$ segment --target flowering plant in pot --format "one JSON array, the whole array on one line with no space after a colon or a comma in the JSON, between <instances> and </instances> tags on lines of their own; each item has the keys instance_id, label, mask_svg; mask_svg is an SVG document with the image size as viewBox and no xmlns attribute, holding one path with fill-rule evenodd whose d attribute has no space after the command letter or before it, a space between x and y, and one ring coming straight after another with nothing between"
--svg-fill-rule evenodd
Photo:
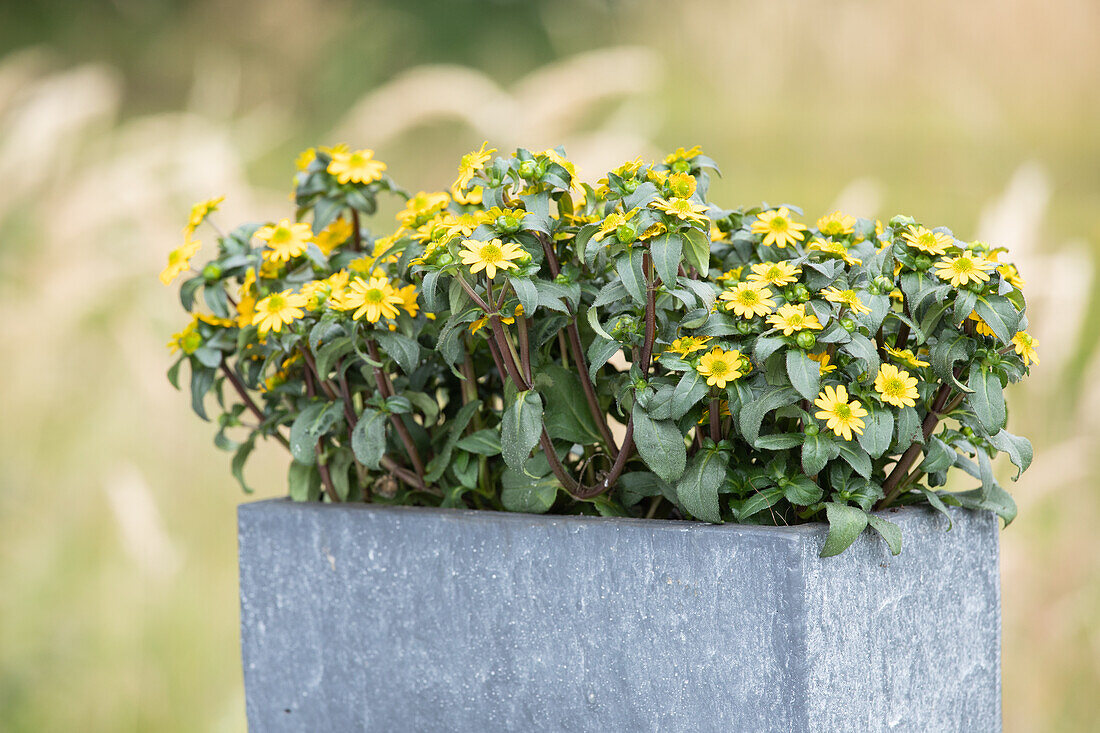
<instances>
[{"instance_id":1,"label":"flowering plant in pot","mask_svg":"<svg viewBox=\"0 0 1100 733\"><path fill-rule=\"evenodd\" d=\"M994 478L992 459L1003 451L1022 472L1032 460L1030 442L1007 432L1004 387L1021 379L1036 360L1035 339L1027 335L1023 281L1002 250L899 215L885 223L835 212L807 225L793 205L725 208L707 199L715 163L696 149L679 149L659 163L628 162L593 183L583 182L561 149L496 156L484 146L464 156L449 191L409 193L392 180L370 150L311 148L298 159L294 216L221 230L212 221L219 199L197 205L162 277L166 283L185 273L179 295L193 319L170 343L180 353L168 376L175 385L186 362L194 410L205 419L211 391L218 407L216 445L233 452L232 471L244 486L243 467L258 439L276 440L289 451L289 497L300 502L396 505L780 526L828 524L820 555L842 554L870 525L894 554L901 552L902 530L884 509L920 503L958 520L954 507L992 511L1010 523L1015 503ZM404 203L395 225L375 231L366 223L386 197ZM216 232L212 259L199 268L195 230L205 222ZM950 470L973 476L976 488L945 491Z\"/></svg>"}]
</instances>

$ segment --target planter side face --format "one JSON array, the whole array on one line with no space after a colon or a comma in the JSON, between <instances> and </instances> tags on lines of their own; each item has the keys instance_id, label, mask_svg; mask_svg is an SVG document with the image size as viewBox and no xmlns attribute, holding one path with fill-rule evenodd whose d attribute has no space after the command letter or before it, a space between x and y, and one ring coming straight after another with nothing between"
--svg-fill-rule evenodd
<instances>
[{"instance_id":1,"label":"planter side face","mask_svg":"<svg viewBox=\"0 0 1100 733\"><path fill-rule=\"evenodd\" d=\"M897 559L869 533L840 558L819 560L823 528L764 528L424 509L310 505L268 500L240 507L242 643L249 725L252 731L345 730L631 730L914 730L999 728L999 594L996 521L990 516L956 512L954 529L945 535L946 522L918 509L890 515L903 527L907 548Z\"/></svg>"}]
</instances>

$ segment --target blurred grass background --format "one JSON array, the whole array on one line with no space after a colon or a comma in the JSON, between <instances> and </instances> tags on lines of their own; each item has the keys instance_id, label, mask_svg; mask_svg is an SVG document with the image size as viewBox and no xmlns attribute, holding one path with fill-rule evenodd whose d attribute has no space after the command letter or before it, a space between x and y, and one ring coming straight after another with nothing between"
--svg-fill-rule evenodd
<instances>
[{"instance_id":1,"label":"blurred grass background","mask_svg":"<svg viewBox=\"0 0 1100 733\"><path fill-rule=\"evenodd\" d=\"M1100 491L1093 473L1100 434L1095 282L1100 210L1100 8L1093 0L841 1L538 3L158 0L40 0L0 7L0 473L0 731L237 731L245 729L237 631L234 505L242 499L205 425L163 378L166 338L184 322L174 293L155 280L194 199L227 194L223 223L286 214L293 155L306 146L344 141L375 148L397 178L413 190L448 185L458 156L486 139L496 148L565 146L589 181L622 160L698 143L724 167L713 196L732 205L768 200L799 203L812 219L838 205L862 216L900 213L1011 247L1025 279L1042 361L1028 382L1012 390L1010 427L1036 442L1036 464L1014 488L1021 516L1003 535L1005 728L1010 731L1095 729L1100 683ZM283 491L285 458L267 448L254 455L248 475L265 496Z\"/></svg>"}]
</instances>

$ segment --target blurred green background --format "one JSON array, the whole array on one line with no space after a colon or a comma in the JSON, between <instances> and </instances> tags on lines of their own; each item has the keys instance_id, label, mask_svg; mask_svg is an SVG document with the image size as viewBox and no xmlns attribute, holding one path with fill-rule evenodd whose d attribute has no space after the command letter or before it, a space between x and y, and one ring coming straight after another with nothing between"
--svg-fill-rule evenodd
<instances>
[{"instance_id":1,"label":"blurred green background","mask_svg":"<svg viewBox=\"0 0 1100 733\"><path fill-rule=\"evenodd\" d=\"M185 322L174 293L155 279L195 199L226 194L223 223L292 214L287 198L295 153L306 146L344 141L373 149L412 190L449 185L459 155L487 140L497 148L565 146L588 181L625 159L698 143L724 167L713 197L729 203L798 202L812 219L838 206L858 215L906 214L1011 248L1028 285L1032 331L1040 340L1041 365L1010 396L1014 431L1033 437L1038 458L1014 490L1021 516L1003 535L1005 728L1010 731L1095 729L1100 683L1100 483L1093 476L1100 433L1100 365L1094 352L1100 301L1092 296L1100 227L1100 6L1093 0L758 2L452 2L39 0L0 8L0 466L0 731L237 731L245 729L237 631L235 505L243 498L229 474L229 458L211 446L213 431L165 381L167 338ZM271 448L255 454L248 476L267 496L285 486L285 458Z\"/></svg>"}]
</instances>

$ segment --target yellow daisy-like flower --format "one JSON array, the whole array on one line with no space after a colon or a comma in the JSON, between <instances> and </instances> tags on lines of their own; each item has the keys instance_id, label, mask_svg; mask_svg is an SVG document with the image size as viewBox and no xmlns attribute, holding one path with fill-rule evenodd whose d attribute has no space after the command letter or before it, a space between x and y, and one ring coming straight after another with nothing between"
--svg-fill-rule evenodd
<instances>
[{"instance_id":1,"label":"yellow daisy-like flower","mask_svg":"<svg viewBox=\"0 0 1100 733\"><path fill-rule=\"evenodd\" d=\"M701 147L697 145L687 149L678 146L677 150L667 156L664 160L665 165L671 165L678 161L683 160L688 161L701 154Z\"/></svg>"},{"instance_id":2,"label":"yellow daisy-like flower","mask_svg":"<svg viewBox=\"0 0 1100 733\"><path fill-rule=\"evenodd\" d=\"M479 150L470 152L461 157L458 170L458 177L453 185L451 190L465 190L477 172L483 170L487 161L497 149L486 149L487 141L485 141Z\"/></svg>"},{"instance_id":3,"label":"yellow daisy-like flower","mask_svg":"<svg viewBox=\"0 0 1100 733\"><path fill-rule=\"evenodd\" d=\"M419 305L417 295L417 290L415 284L411 284L397 290L397 294L401 299L401 306L410 316L415 317L419 310Z\"/></svg>"},{"instance_id":4,"label":"yellow daisy-like flower","mask_svg":"<svg viewBox=\"0 0 1100 733\"><path fill-rule=\"evenodd\" d=\"M498 269L504 270L517 269L517 264L513 261L523 258L526 253L517 243L502 243L500 239L493 239L488 242L471 239L465 239L463 243L463 249L459 252L462 263L469 266L472 274L485 270L487 276L490 280L495 278Z\"/></svg>"},{"instance_id":5,"label":"yellow daisy-like flower","mask_svg":"<svg viewBox=\"0 0 1100 733\"><path fill-rule=\"evenodd\" d=\"M919 395L916 387L917 379L911 376L908 371L900 370L892 364L882 364L874 381L874 387L885 402L900 408L914 406Z\"/></svg>"},{"instance_id":6,"label":"yellow daisy-like flower","mask_svg":"<svg viewBox=\"0 0 1100 733\"><path fill-rule=\"evenodd\" d=\"M325 282L329 289L327 304L332 307L340 309L350 280L350 273L344 269L328 277Z\"/></svg>"},{"instance_id":7,"label":"yellow daisy-like flower","mask_svg":"<svg viewBox=\"0 0 1100 733\"><path fill-rule=\"evenodd\" d=\"M270 331L280 332L283 326L292 323L304 315L302 308L306 305L306 299L303 295L294 293L290 290L285 290L265 297L256 304L252 323L258 326L260 335L265 335Z\"/></svg>"},{"instance_id":8,"label":"yellow daisy-like flower","mask_svg":"<svg viewBox=\"0 0 1100 733\"><path fill-rule=\"evenodd\" d=\"M851 441L853 432L861 436L866 423L861 418L868 414L857 399L849 402L849 396L845 387L841 385L836 387L826 386L820 393L814 404L821 409L815 413L815 417L827 421L827 427L833 431L835 435Z\"/></svg>"},{"instance_id":9,"label":"yellow daisy-like flower","mask_svg":"<svg viewBox=\"0 0 1100 733\"><path fill-rule=\"evenodd\" d=\"M763 244L767 246L775 245L781 248L803 241L807 230L806 226L793 220L788 207L780 207L779 209L766 211L759 214L751 226L751 232L758 234L764 234Z\"/></svg>"},{"instance_id":10,"label":"yellow daisy-like flower","mask_svg":"<svg viewBox=\"0 0 1100 733\"><path fill-rule=\"evenodd\" d=\"M821 234L828 236L842 236L852 234L856 223L856 217L845 214L839 211L836 211L818 219L816 225Z\"/></svg>"},{"instance_id":11,"label":"yellow daisy-like flower","mask_svg":"<svg viewBox=\"0 0 1100 733\"><path fill-rule=\"evenodd\" d=\"M670 176L666 182L667 187L675 197L683 199L688 199L695 193L697 186L697 182L694 176L686 173L678 173Z\"/></svg>"},{"instance_id":12,"label":"yellow daisy-like flower","mask_svg":"<svg viewBox=\"0 0 1100 733\"><path fill-rule=\"evenodd\" d=\"M405 208L396 214L396 219L401 222L404 227L414 228L437 212L445 208L450 203L451 197L445 192L427 192L421 191L407 200Z\"/></svg>"},{"instance_id":13,"label":"yellow daisy-like flower","mask_svg":"<svg viewBox=\"0 0 1100 733\"><path fill-rule=\"evenodd\" d=\"M225 196L220 196L196 203L191 208L187 224L184 231L189 234L194 233L198 226L202 224L210 214L217 210L220 204L225 200Z\"/></svg>"},{"instance_id":14,"label":"yellow daisy-like flower","mask_svg":"<svg viewBox=\"0 0 1100 733\"><path fill-rule=\"evenodd\" d=\"M773 327L782 329L785 336L789 336L793 333L804 330L821 330L823 326L814 314L807 314L805 310L805 304L785 304L774 314L768 316L767 323Z\"/></svg>"},{"instance_id":15,"label":"yellow daisy-like flower","mask_svg":"<svg viewBox=\"0 0 1100 733\"><path fill-rule=\"evenodd\" d=\"M197 328L198 319L193 317L193 320L181 331L173 335L167 345L171 354L180 351L187 355L194 353L202 344L203 340L201 334L198 333Z\"/></svg>"},{"instance_id":16,"label":"yellow daisy-like flower","mask_svg":"<svg viewBox=\"0 0 1100 733\"><path fill-rule=\"evenodd\" d=\"M935 266L936 275L942 279L950 282L953 287L965 286L971 282L987 282L990 276L988 272L995 269L996 265L980 255L964 252L956 257L946 257L938 261Z\"/></svg>"},{"instance_id":17,"label":"yellow daisy-like flower","mask_svg":"<svg viewBox=\"0 0 1100 733\"><path fill-rule=\"evenodd\" d=\"M637 238L644 241L654 238L667 232L667 228L665 224L661 222L656 222L639 234Z\"/></svg>"},{"instance_id":18,"label":"yellow daisy-like flower","mask_svg":"<svg viewBox=\"0 0 1100 733\"><path fill-rule=\"evenodd\" d=\"M327 167L327 172L336 177L339 184L346 184L350 182L365 184L380 180L387 166L384 162L373 159L374 151L369 149L363 149L350 152L334 152L332 158Z\"/></svg>"},{"instance_id":19,"label":"yellow daisy-like flower","mask_svg":"<svg viewBox=\"0 0 1100 733\"><path fill-rule=\"evenodd\" d=\"M1037 353L1038 340L1024 331L1020 331L1015 334L1012 340L1015 352L1021 357L1024 362L1025 366L1029 366L1031 362L1039 363L1039 359Z\"/></svg>"},{"instance_id":20,"label":"yellow daisy-like flower","mask_svg":"<svg viewBox=\"0 0 1100 733\"><path fill-rule=\"evenodd\" d=\"M686 336L675 339L666 350L685 356L697 351L705 349L707 343L712 337L706 337Z\"/></svg>"},{"instance_id":21,"label":"yellow daisy-like flower","mask_svg":"<svg viewBox=\"0 0 1100 733\"><path fill-rule=\"evenodd\" d=\"M304 253L312 237L310 225L303 223L291 223L289 219L284 218L274 225L269 225L262 227L256 231L255 236L259 239L266 242L269 248L263 252L264 259L273 263L284 263Z\"/></svg>"},{"instance_id":22,"label":"yellow daisy-like flower","mask_svg":"<svg viewBox=\"0 0 1100 733\"><path fill-rule=\"evenodd\" d=\"M727 310L731 310L738 316L750 318L760 315L766 315L772 312L776 306L776 302L771 299L772 291L759 283L742 282L735 285L733 289L725 291L719 296L720 300L727 301Z\"/></svg>"},{"instance_id":23,"label":"yellow daisy-like flower","mask_svg":"<svg viewBox=\"0 0 1100 733\"><path fill-rule=\"evenodd\" d=\"M723 285L727 283L739 280L743 271L744 267L740 265L740 267L733 268L715 277L716 282Z\"/></svg>"},{"instance_id":24,"label":"yellow daisy-like flower","mask_svg":"<svg viewBox=\"0 0 1100 733\"><path fill-rule=\"evenodd\" d=\"M659 210L682 221L688 221L700 224L707 224L709 221L706 215L707 207L700 204L695 204L684 198L674 198L670 200L658 198L650 203L651 207Z\"/></svg>"},{"instance_id":25,"label":"yellow daisy-like flower","mask_svg":"<svg viewBox=\"0 0 1100 733\"><path fill-rule=\"evenodd\" d=\"M975 322L975 331L980 335L991 337L996 337L995 333L981 317L975 312L973 311L969 314L968 319Z\"/></svg>"},{"instance_id":26,"label":"yellow daisy-like flower","mask_svg":"<svg viewBox=\"0 0 1100 733\"><path fill-rule=\"evenodd\" d=\"M856 314L867 314L871 313L871 309L864 305L854 290L849 289L842 291L835 287L831 286L822 290L821 293L826 300L846 306L852 312Z\"/></svg>"},{"instance_id":27,"label":"yellow daisy-like flower","mask_svg":"<svg viewBox=\"0 0 1100 733\"><path fill-rule=\"evenodd\" d=\"M198 240L192 240L188 237L184 244L170 251L168 257L168 263L159 276L160 281L165 285L169 285L180 274L189 268L191 259L199 250L202 243Z\"/></svg>"},{"instance_id":28,"label":"yellow daisy-like flower","mask_svg":"<svg viewBox=\"0 0 1100 733\"><path fill-rule=\"evenodd\" d=\"M300 153L295 160L296 169L299 171L305 171L316 157L316 148L310 147Z\"/></svg>"},{"instance_id":29,"label":"yellow daisy-like flower","mask_svg":"<svg viewBox=\"0 0 1100 733\"><path fill-rule=\"evenodd\" d=\"M718 347L714 347L711 351L701 357L697 369L700 375L707 378L707 384L721 389L725 387L728 382L734 381L742 376L741 366L743 357L738 350L725 351Z\"/></svg>"},{"instance_id":30,"label":"yellow daisy-like flower","mask_svg":"<svg viewBox=\"0 0 1100 733\"><path fill-rule=\"evenodd\" d=\"M461 205L474 205L481 204L483 200L483 187L479 185L472 187L468 192L452 186L451 191L451 196L454 202Z\"/></svg>"},{"instance_id":31,"label":"yellow daisy-like flower","mask_svg":"<svg viewBox=\"0 0 1100 733\"><path fill-rule=\"evenodd\" d=\"M376 323L383 318L395 318L398 314L397 306L403 305L403 298L393 288L386 277L378 276L366 280L356 279L349 285L344 293L340 306L344 310L355 310L351 317L357 321L365 315L369 323Z\"/></svg>"},{"instance_id":32,"label":"yellow daisy-like flower","mask_svg":"<svg viewBox=\"0 0 1100 733\"><path fill-rule=\"evenodd\" d=\"M955 245L952 237L946 233L934 232L922 226L913 231L904 233L902 238L911 246L927 254L941 256L951 247Z\"/></svg>"},{"instance_id":33,"label":"yellow daisy-like flower","mask_svg":"<svg viewBox=\"0 0 1100 733\"><path fill-rule=\"evenodd\" d=\"M828 353L823 352L818 354L807 354L809 359L816 361L820 364L820 374L823 375L834 371L837 369L836 365L830 364L831 358Z\"/></svg>"},{"instance_id":34,"label":"yellow daisy-like flower","mask_svg":"<svg viewBox=\"0 0 1100 733\"><path fill-rule=\"evenodd\" d=\"M331 290L328 284L325 280L313 280L302 285L299 292L306 300L305 308L310 311L316 311L321 309L329 297Z\"/></svg>"},{"instance_id":35,"label":"yellow daisy-like flower","mask_svg":"<svg viewBox=\"0 0 1100 733\"><path fill-rule=\"evenodd\" d=\"M235 321L231 319L218 317L211 314L197 313L193 316L198 320L209 325L226 328L233 327L237 325Z\"/></svg>"},{"instance_id":36,"label":"yellow daisy-like flower","mask_svg":"<svg viewBox=\"0 0 1100 733\"><path fill-rule=\"evenodd\" d=\"M1015 265L1009 264L1005 264L998 267L997 270L1004 280L1017 289L1021 289L1026 285L1026 281L1021 277Z\"/></svg>"},{"instance_id":37,"label":"yellow daisy-like flower","mask_svg":"<svg viewBox=\"0 0 1100 733\"><path fill-rule=\"evenodd\" d=\"M322 252L328 257L336 247L347 242L352 235L353 231L353 227L352 223L342 217L336 219L315 236L314 241Z\"/></svg>"},{"instance_id":38,"label":"yellow daisy-like flower","mask_svg":"<svg viewBox=\"0 0 1100 733\"><path fill-rule=\"evenodd\" d=\"M599 229L593 237L594 241L601 241L605 237L616 233L619 228L624 225L637 214L639 209L635 208L625 213L614 212L608 215L601 224Z\"/></svg>"},{"instance_id":39,"label":"yellow daisy-like flower","mask_svg":"<svg viewBox=\"0 0 1100 733\"><path fill-rule=\"evenodd\" d=\"M890 356L904 364L914 369L929 366L929 363L918 359L910 349L899 349L886 345L884 348Z\"/></svg>"},{"instance_id":40,"label":"yellow daisy-like flower","mask_svg":"<svg viewBox=\"0 0 1100 733\"><path fill-rule=\"evenodd\" d=\"M819 251L843 259L845 263L851 266L856 266L863 263L860 259L850 256L844 244L839 242L814 238L808 246L808 250L813 251Z\"/></svg>"},{"instance_id":41,"label":"yellow daisy-like flower","mask_svg":"<svg viewBox=\"0 0 1100 733\"><path fill-rule=\"evenodd\" d=\"M747 277L747 281L771 285L780 287L795 282L802 273L802 269L786 261L766 262L751 265L751 274Z\"/></svg>"},{"instance_id":42,"label":"yellow daisy-like flower","mask_svg":"<svg viewBox=\"0 0 1100 733\"><path fill-rule=\"evenodd\" d=\"M253 289L256 282L256 272L254 268L248 268L245 274L239 293L239 299L237 303L237 324L240 328L244 328L252 323L252 319L255 313L256 298Z\"/></svg>"}]
</instances>

